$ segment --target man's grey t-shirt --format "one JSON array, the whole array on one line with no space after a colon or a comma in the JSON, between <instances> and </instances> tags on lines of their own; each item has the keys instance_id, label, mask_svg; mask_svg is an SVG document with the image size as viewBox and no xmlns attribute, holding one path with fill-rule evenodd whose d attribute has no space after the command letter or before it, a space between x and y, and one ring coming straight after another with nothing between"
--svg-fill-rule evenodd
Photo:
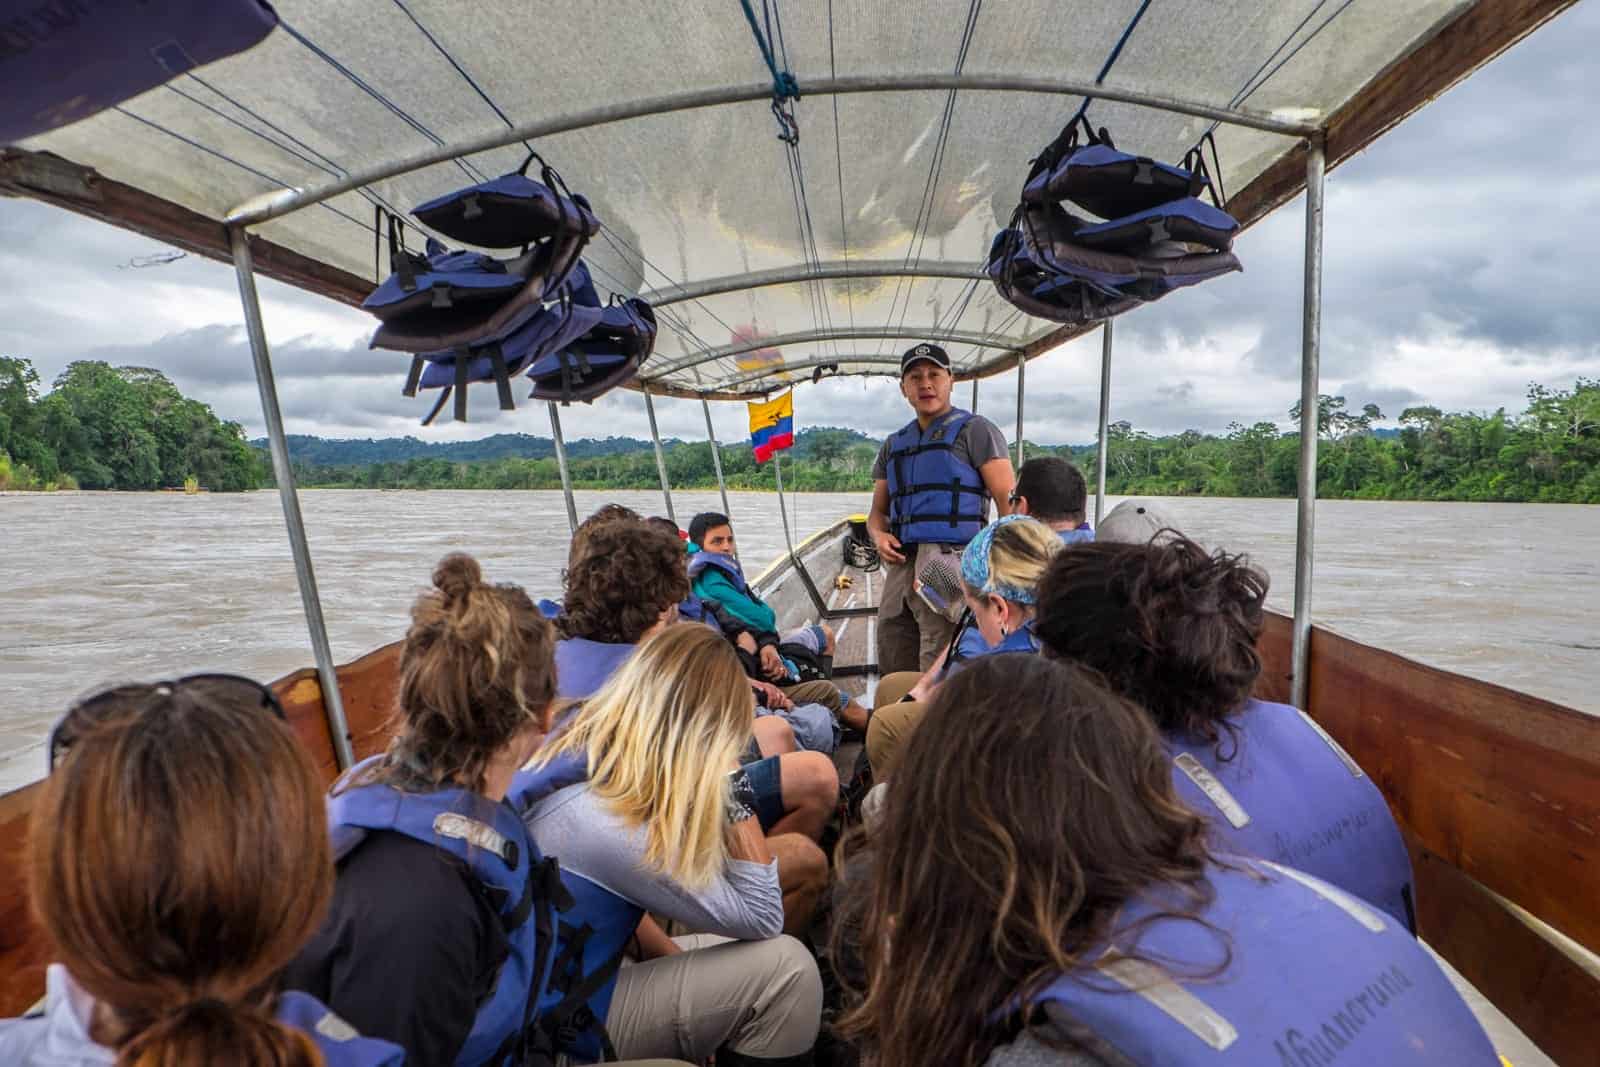
<instances>
[{"instance_id":1,"label":"man's grey t-shirt","mask_svg":"<svg viewBox=\"0 0 1600 1067\"><path fill-rule=\"evenodd\" d=\"M959 431L952 446L952 455L978 471L986 463L995 459L1008 457L1008 446L1002 432L990 420L980 415L973 415ZM872 475L874 480L886 480L890 438L886 438L881 447L874 464Z\"/></svg>"}]
</instances>

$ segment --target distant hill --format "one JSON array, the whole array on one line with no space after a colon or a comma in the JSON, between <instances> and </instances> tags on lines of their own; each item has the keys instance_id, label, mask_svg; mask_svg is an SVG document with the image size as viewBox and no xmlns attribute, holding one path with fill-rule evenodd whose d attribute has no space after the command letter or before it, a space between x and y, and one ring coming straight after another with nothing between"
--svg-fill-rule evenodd
<instances>
[{"instance_id":1,"label":"distant hill","mask_svg":"<svg viewBox=\"0 0 1600 1067\"><path fill-rule=\"evenodd\" d=\"M318 466L359 466L416 459L444 459L451 462L490 461L507 458L541 459L554 456L553 439L525 434L499 434L477 440L453 442L428 442L413 436L377 439L334 439L295 434L288 437L291 460ZM601 440L585 439L567 441L567 452L573 458L586 458L649 450L652 446L648 440L612 437ZM265 437L249 442L263 451L267 446Z\"/></svg>"},{"instance_id":2,"label":"distant hill","mask_svg":"<svg viewBox=\"0 0 1600 1067\"><path fill-rule=\"evenodd\" d=\"M494 435L474 441L431 442L412 436L377 439L330 439L312 435L289 434L287 438L292 462L327 467L365 466L416 459L443 459L450 462L477 462L513 458L538 459L554 457L553 439L520 433ZM584 438L566 441L569 458L576 459L610 456L651 450L651 441L629 437L610 437L603 439ZM854 430L829 427L812 427L801 430L796 439L795 456L802 458L807 456L818 437L847 438L846 443L878 440ZM264 437L250 441L253 447L264 451L268 445ZM667 447L679 443L676 437L662 441ZM725 446L744 442L722 442Z\"/></svg>"}]
</instances>

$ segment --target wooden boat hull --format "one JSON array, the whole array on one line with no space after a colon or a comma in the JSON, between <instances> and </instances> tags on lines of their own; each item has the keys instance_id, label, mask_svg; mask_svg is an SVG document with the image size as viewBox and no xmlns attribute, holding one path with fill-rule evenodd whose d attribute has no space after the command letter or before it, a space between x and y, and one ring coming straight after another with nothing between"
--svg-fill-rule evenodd
<instances>
[{"instance_id":1,"label":"wooden boat hull","mask_svg":"<svg viewBox=\"0 0 1600 1067\"><path fill-rule=\"evenodd\" d=\"M1386 795L1407 836L1416 868L1420 934L1546 1053L1561 1064L1600 1065L1600 968L1589 953L1600 952L1600 719L1550 702L1420 664L1315 627L1311 645L1310 713L1363 765ZM874 619L856 611L875 608L882 575L846 565L843 545L853 535L848 518L816 533L762 572L752 583L790 627L827 617L841 637L834 662L845 670L839 683L859 695L869 691L873 679L848 669L872 662ZM28 916L21 856L37 784L0 796L0 842L10 861L0 867L0 1016L17 1014L40 996L49 949ZM389 734L398 681L399 644L395 642L338 669L356 756L380 752ZM308 668L273 682L291 722L331 783L336 767L316 672ZM1265 699L1288 699L1291 620L1272 614L1259 644L1265 666L1257 691Z\"/></svg>"}]
</instances>

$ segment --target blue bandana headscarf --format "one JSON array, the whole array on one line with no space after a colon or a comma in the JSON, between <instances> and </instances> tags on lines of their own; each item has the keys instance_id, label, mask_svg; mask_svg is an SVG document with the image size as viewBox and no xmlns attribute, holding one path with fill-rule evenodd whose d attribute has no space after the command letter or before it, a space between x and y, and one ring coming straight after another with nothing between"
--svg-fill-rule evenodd
<instances>
[{"instance_id":1,"label":"blue bandana headscarf","mask_svg":"<svg viewBox=\"0 0 1600 1067\"><path fill-rule=\"evenodd\" d=\"M992 581L989 559L994 537L999 529L1012 523L1038 521L1024 515L1007 515L988 525L970 541L963 552L961 560L961 573L963 581L973 590L983 594L993 593L1010 602L1028 605L1035 605L1036 599L1034 590Z\"/></svg>"}]
</instances>

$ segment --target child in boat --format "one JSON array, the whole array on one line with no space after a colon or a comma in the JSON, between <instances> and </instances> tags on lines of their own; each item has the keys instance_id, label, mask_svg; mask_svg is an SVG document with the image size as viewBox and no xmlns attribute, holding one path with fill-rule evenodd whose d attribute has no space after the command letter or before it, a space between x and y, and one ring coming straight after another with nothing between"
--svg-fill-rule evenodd
<instances>
[{"instance_id":1,"label":"child in boat","mask_svg":"<svg viewBox=\"0 0 1600 1067\"><path fill-rule=\"evenodd\" d=\"M284 1067L400 1065L405 1052L389 1042L359 1036L350 1025L305 993L275 993L278 974L320 924L332 891L333 873L319 778L272 694L256 682L234 676L202 675L159 684L118 686L76 704L55 728L49 741L50 772L32 809L27 862L31 908L59 955L46 973L47 993L39 1015L0 1022L0 1062L16 1067L86 1064L238 1065Z\"/></svg>"},{"instance_id":2,"label":"child in boat","mask_svg":"<svg viewBox=\"0 0 1600 1067\"><path fill-rule=\"evenodd\" d=\"M926 673L898 672L886 676L878 686L872 720L867 732L866 749L875 779L881 782L888 778L897 754L921 720L929 701L945 679L977 658L996 652L1034 652L1039 647L1033 631L1035 588L1048 563L1064 545L1056 532L1041 522L1025 516L1011 514L987 526L964 548L961 559L962 584L967 610L949 642Z\"/></svg>"},{"instance_id":3,"label":"child in boat","mask_svg":"<svg viewBox=\"0 0 1600 1067\"><path fill-rule=\"evenodd\" d=\"M677 607L689 592L684 551L678 539L639 520L615 516L581 525L565 575L563 610L556 622L559 637L556 654L559 696L580 701L592 695L627 661L645 638L677 621ZM836 806L839 777L830 758L817 751L798 751L794 728L778 716L765 716L755 721L749 772L759 794L758 814L769 833L802 832L816 841Z\"/></svg>"},{"instance_id":4,"label":"child in boat","mask_svg":"<svg viewBox=\"0 0 1600 1067\"><path fill-rule=\"evenodd\" d=\"M540 752L528 775L567 784L528 807L524 817L538 847L561 857L562 879L576 903L561 916L560 968L540 1013L569 1034L561 1049L585 1062L607 1055L672 1055L699 1062L714 1054L719 1066L801 1063L817 1038L822 990L814 959L783 930L803 929L827 879L825 859L812 840L797 834L763 837L753 789L739 761L752 727L753 700L737 658L720 636L701 626L678 625L653 634L571 717ZM668 940L646 913L684 924L698 935ZM645 962L615 969L637 927ZM812 872L798 883L780 879L781 869L799 862Z\"/></svg>"},{"instance_id":5,"label":"child in boat","mask_svg":"<svg viewBox=\"0 0 1600 1067\"><path fill-rule=\"evenodd\" d=\"M1409 929L1414 929L1411 865L1400 832L1381 792L1350 757L1308 717L1292 707L1253 699L1251 694L1262 666L1256 645L1262 624L1268 578L1239 556L1207 550L1171 532L1164 543L1079 545L1057 557L1040 582L1036 631L1047 655L1099 670L1115 691L1145 709L1165 738L1179 794L1210 818L1221 841L1232 850L1296 866L1377 904Z\"/></svg>"},{"instance_id":6,"label":"child in boat","mask_svg":"<svg viewBox=\"0 0 1600 1067\"><path fill-rule=\"evenodd\" d=\"M704 603L716 606L725 620L723 631L738 647L749 674L779 685L797 704L819 703L831 709L843 725L864 733L869 715L867 710L826 679L834 647L834 632L823 622L779 635L775 611L749 586L736 555L736 545L729 517L710 511L695 516L688 531L691 555L689 570L695 594Z\"/></svg>"},{"instance_id":7,"label":"child in boat","mask_svg":"<svg viewBox=\"0 0 1600 1067\"><path fill-rule=\"evenodd\" d=\"M1086 520L1087 486L1082 472L1067 460L1053 456L1041 456L1027 460L1019 469L1015 486L1010 495L1011 513L1030 516L1044 523L1057 533L1065 545L1094 541L1095 532Z\"/></svg>"},{"instance_id":8,"label":"child in boat","mask_svg":"<svg viewBox=\"0 0 1600 1067\"><path fill-rule=\"evenodd\" d=\"M1471 1011L1424 948L1385 913L1291 867L1211 853L1205 822L1179 800L1161 739L1143 711L1102 688L1090 672L1038 656L1002 655L985 658L944 685L905 752L878 831L854 840L867 850L852 859L858 913L837 928L836 954L857 948L865 962L862 996L839 1028L869 1044L875 1067L1125 1067L1130 1064L1382 1064L1386 1067L1495 1067L1499 1059Z\"/></svg>"},{"instance_id":9,"label":"child in boat","mask_svg":"<svg viewBox=\"0 0 1600 1067\"><path fill-rule=\"evenodd\" d=\"M403 1045L411 1063L498 1063L508 1049L532 1039L524 1009L532 992L533 961L541 951L539 927L553 906L540 879L544 867L515 812L503 800L512 775L543 740L555 691L552 630L520 587L485 583L475 559L458 554L445 557L433 572L433 588L415 602L400 658L398 726L386 753L360 763L334 784L327 807L339 864L337 882L328 920L286 972L286 985L316 993L358 1026ZM533 907L517 908L526 895Z\"/></svg>"}]
</instances>

